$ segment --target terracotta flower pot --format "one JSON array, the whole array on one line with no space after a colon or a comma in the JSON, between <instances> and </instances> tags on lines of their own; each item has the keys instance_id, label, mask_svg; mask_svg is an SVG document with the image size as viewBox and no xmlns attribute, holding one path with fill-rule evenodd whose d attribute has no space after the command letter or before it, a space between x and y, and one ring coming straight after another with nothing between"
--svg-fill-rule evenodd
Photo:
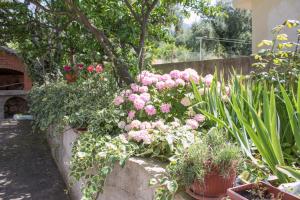
<instances>
[{"instance_id":1,"label":"terracotta flower pot","mask_svg":"<svg viewBox=\"0 0 300 200\"><path fill-rule=\"evenodd\" d=\"M65 77L68 83L72 83L76 81L77 79L77 75L75 74L66 74Z\"/></svg>"},{"instance_id":2,"label":"terracotta flower pot","mask_svg":"<svg viewBox=\"0 0 300 200\"><path fill-rule=\"evenodd\" d=\"M214 170L207 174L204 178L204 182L202 183L201 183L197 180L195 180L193 184L189 187L187 189L187 193L191 196L196 199L220 199L226 195L226 192L228 188L232 187L236 178L236 172L235 168L232 167L227 177L221 176L218 170Z\"/></svg>"},{"instance_id":3,"label":"terracotta flower pot","mask_svg":"<svg viewBox=\"0 0 300 200\"><path fill-rule=\"evenodd\" d=\"M285 192L280 190L277 188L268 184L261 182L260 183L255 183L247 184L239 186L233 188L229 188L227 191L227 195L229 196L231 200L250 200L249 198L245 197L245 193L248 189L249 190L257 188L258 184L260 184L261 187L266 188L266 189L269 194L273 194L275 197L281 197L278 199L283 200L300 200L300 198L291 194Z\"/></svg>"}]
</instances>

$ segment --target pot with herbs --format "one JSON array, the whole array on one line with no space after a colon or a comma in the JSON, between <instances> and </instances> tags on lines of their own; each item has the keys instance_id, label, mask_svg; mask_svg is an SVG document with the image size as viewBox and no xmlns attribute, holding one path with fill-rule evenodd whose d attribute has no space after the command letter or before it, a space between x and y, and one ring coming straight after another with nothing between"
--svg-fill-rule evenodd
<instances>
[{"instance_id":1,"label":"pot with herbs","mask_svg":"<svg viewBox=\"0 0 300 200\"><path fill-rule=\"evenodd\" d=\"M225 196L228 188L232 187L235 181L237 169L241 159L241 153L238 147L227 140L225 132L221 131L216 128L212 128L212 129L187 149L180 159L178 159L177 163L172 170L180 179L188 194L196 199L210 198L215 199L220 199Z\"/></svg>"}]
</instances>

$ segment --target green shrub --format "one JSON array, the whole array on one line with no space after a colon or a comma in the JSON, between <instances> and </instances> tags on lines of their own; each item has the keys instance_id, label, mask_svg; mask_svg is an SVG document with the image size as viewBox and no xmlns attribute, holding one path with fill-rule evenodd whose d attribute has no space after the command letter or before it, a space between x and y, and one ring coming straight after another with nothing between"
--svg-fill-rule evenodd
<instances>
[{"instance_id":1,"label":"green shrub","mask_svg":"<svg viewBox=\"0 0 300 200\"><path fill-rule=\"evenodd\" d=\"M94 114L102 111L101 110L110 106L117 88L115 80L107 72L100 75L96 74L96 75L85 80L81 80L71 84L67 84L64 80L59 80L40 86L34 86L30 94L30 112L34 118L33 126L38 129L45 130L51 125L59 126L62 125L70 125L71 127L78 128L86 126L94 121Z\"/></svg>"}]
</instances>

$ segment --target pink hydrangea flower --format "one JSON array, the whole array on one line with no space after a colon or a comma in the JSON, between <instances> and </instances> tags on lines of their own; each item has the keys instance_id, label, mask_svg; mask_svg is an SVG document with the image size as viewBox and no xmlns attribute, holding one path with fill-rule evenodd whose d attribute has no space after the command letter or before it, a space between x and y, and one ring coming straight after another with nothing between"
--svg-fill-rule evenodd
<instances>
[{"instance_id":1,"label":"pink hydrangea flower","mask_svg":"<svg viewBox=\"0 0 300 200\"><path fill-rule=\"evenodd\" d=\"M160 107L161 112L165 113L169 113L171 108L171 104L167 103L163 103Z\"/></svg>"},{"instance_id":2,"label":"pink hydrangea flower","mask_svg":"<svg viewBox=\"0 0 300 200\"><path fill-rule=\"evenodd\" d=\"M131 121L135 116L135 114L136 112L132 110L128 112L128 117Z\"/></svg>"},{"instance_id":3,"label":"pink hydrangea flower","mask_svg":"<svg viewBox=\"0 0 300 200\"><path fill-rule=\"evenodd\" d=\"M152 127L153 129L156 128L160 129L161 128L164 126L164 122L160 120L159 120L157 121L156 121L152 123Z\"/></svg>"},{"instance_id":4,"label":"pink hydrangea flower","mask_svg":"<svg viewBox=\"0 0 300 200\"><path fill-rule=\"evenodd\" d=\"M190 81L191 78L197 85L199 82L200 78L197 72L197 71L194 70L190 68L186 69L182 72L182 78L187 81Z\"/></svg>"},{"instance_id":5,"label":"pink hydrangea flower","mask_svg":"<svg viewBox=\"0 0 300 200\"><path fill-rule=\"evenodd\" d=\"M169 79L165 81L165 86L168 88L172 88L176 86L175 80L174 82L172 79Z\"/></svg>"},{"instance_id":6,"label":"pink hydrangea flower","mask_svg":"<svg viewBox=\"0 0 300 200\"><path fill-rule=\"evenodd\" d=\"M130 124L131 129L135 129L133 128L139 129L141 124L142 123L138 120L133 120Z\"/></svg>"},{"instance_id":7,"label":"pink hydrangea flower","mask_svg":"<svg viewBox=\"0 0 300 200\"><path fill-rule=\"evenodd\" d=\"M138 99L135 99L133 103L136 110L142 110L143 109L145 105L145 101L144 101L140 98L136 98Z\"/></svg>"},{"instance_id":8,"label":"pink hydrangea flower","mask_svg":"<svg viewBox=\"0 0 300 200\"><path fill-rule=\"evenodd\" d=\"M130 86L133 92L138 92L139 90L139 86L137 84L133 83L130 85Z\"/></svg>"},{"instance_id":9,"label":"pink hydrangea flower","mask_svg":"<svg viewBox=\"0 0 300 200\"><path fill-rule=\"evenodd\" d=\"M134 140L138 142L143 141L144 144L151 144L152 141L151 136L148 132L147 130L141 130L139 131L130 131L128 134L129 138Z\"/></svg>"},{"instance_id":10,"label":"pink hydrangea flower","mask_svg":"<svg viewBox=\"0 0 300 200\"><path fill-rule=\"evenodd\" d=\"M183 71L181 74L181 78L186 81L189 81L190 75L187 71Z\"/></svg>"},{"instance_id":11,"label":"pink hydrangea flower","mask_svg":"<svg viewBox=\"0 0 300 200\"><path fill-rule=\"evenodd\" d=\"M142 93L141 95L140 93L140 97L143 101L147 102L150 101L150 94L148 93Z\"/></svg>"},{"instance_id":12,"label":"pink hydrangea flower","mask_svg":"<svg viewBox=\"0 0 300 200\"><path fill-rule=\"evenodd\" d=\"M199 126L199 124L196 120L192 119L187 119L186 121L186 125L192 128L193 129L197 129Z\"/></svg>"},{"instance_id":13,"label":"pink hydrangea flower","mask_svg":"<svg viewBox=\"0 0 300 200\"><path fill-rule=\"evenodd\" d=\"M141 93L145 93L148 92L148 87L146 86L141 86L143 87L139 87L138 91Z\"/></svg>"},{"instance_id":14,"label":"pink hydrangea flower","mask_svg":"<svg viewBox=\"0 0 300 200\"><path fill-rule=\"evenodd\" d=\"M201 123L205 121L205 116L201 114L197 114L194 116L194 120L196 120L196 121Z\"/></svg>"},{"instance_id":15,"label":"pink hydrangea flower","mask_svg":"<svg viewBox=\"0 0 300 200\"><path fill-rule=\"evenodd\" d=\"M139 138L139 131L134 131L132 130L128 132L128 138L131 139L132 139L138 142L142 139Z\"/></svg>"},{"instance_id":16,"label":"pink hydrangea flower","mask_svg":"<svg viewBox=\"0 0 300 200\"><path fill-rule=\"evenodd\" d=\"M175 80L176 86L182 85L180 86L185 86L185 81L182 79L180 78Z\"/></svg>"},{"instance_id":17,"label":"pink hydrangea flower","mask_svg":"<svg viewBox=\"0 0 300 200\"><path fill-rule=\"evenodd\" d=\"M181 72L178 70L174 70L170 72L170 74L171 78L176 79L180 78L181 76Z\"/></svg>"},{"instance_id":18,"label":"pink hydrangea flower","mask_svg":"<svg viewBox=\"0 0 300 200\"><path fill-rule=\"evenodd\" d=\"M152 128L151 124L148 122L142 122L140 126L140 129L143 130L149 129Z\"/></svg>"},{"instance_id":19,"label":"pink hydrangea flower","mask_svg":"<svg viewBox=\"0 0 300 200\"><path fill-rule=\"evenodd\" d=\"M133 102L140 97L138 96L140 95L134 94L130 94L128 98L129 100L129 101Z\"/></svg>"},{"instance_id":20,"label":"pink hydrangea flower","mask_svg":"<svg viewBox=\"0 0 300 200\"><path fill-rule=\"evenodd\" d=\"M147 115L152 116L156 114L156 110L154 106L152 105L147 105L145 108L145 113L146 111Z\"/></svg>"},{"instance_id":21,"label":"pink hydrangea flower","mask_svg":"<svg viewBox=\"0 0 300 200\"><path fill-rule=\"evenodd\" d=\"M155 76L152 76L151 79L152 83L156 83L160 80Z\"/></svg>"},{"instance_id":22,"label":"pink hydrangea flower","mask_svg":"<svg viewBox=\"0 0 300 200\"><path fill-rule=\"evenodd\" d=\"M187 106L186 107L191 105L191 102L189 98L188 97L183 97L185 98L182 98L181 103L183 106Z\"/></svg>"},{"instance_id":23,"label":"pink hydrangea flower","mask_svg":"<svg viewBox=\"0 0 300 200\"><path fill-rule=\"evenodd\" d=\"M127 97L132 94L132 90L128 89L126 90L125 91L125 96L127 96Z\"/></svg>"},{"instance_id":24,"label":"pink hydrangea flower","mask_svg":"<svg viewBox=\"0 0 300 200\"><path fill-rule=\"evenodd\" d=\"M153 80L151 77L146 76L142 78L141 79L141 83L145 86L151 85Z\"/></svg>"},{"instance_id":25,"label":"pink hydrangea flower","mask_svg":"<svg viewBox=\"0 0 300 200\"><path fill-rule=\"evenodd\" d=\"M145 130L141 130L140 133L140 137L142 141L143 139L143 143L146 144L151 144L152 143L152 139L150 134L147 133L149 132Z\"/></svg>"},{"instance_id":26,"label":"pink hydrangea flower","mask_svg":"<svg viewBox=\"0 0 300 200\"><path fill-rule=\"evenodd\" d=\"M124 103L124 98L121 96L117 96L114 100L114 104L117 106L122 105L120 104Z\"/></svg>"},{"instance_id":27,"label":"pink hydrangea flower","mask_svg":"<svg viewBox=\"0 0 300 200\"><path fill-rule=\"evenodd\" d=\"M159 90L163 90L165 87L165 83L166 82L160 81L156 83L156 88Z\"/></svg>"},{"instance_id":28,"label":"pink hydrangea flower","mask_svg":"<svg viewBox=\"0 0 300 200\"><path fill-rule=\"evenodd\" d=\"M141 81L144 76L140 74L139 73L136 77L137 82L141 82Z\"/></svg>"},{"instance_id":29,"label":"pink hydrangea flower","mask_svg":"<svg viewBox=\"0 0 300 200\"><path fill-rule=\"evenodd\" d=\"M204 82L207 87L211 87L210 86L213 80L214 76L211 74L209 74L204 77Z\"/></svg>"},{"instance_id":30,"label":"pink hydrangea flower","mask_svg":"<svg viewBox=\"0 0 300 200\"><path fill-rule=\"evenodd\" d=\"M165 81L172 78L171 77L169 74L165 74L159 77L161 78L158 80L162 81Z\"/></svg>"}]
</instances>

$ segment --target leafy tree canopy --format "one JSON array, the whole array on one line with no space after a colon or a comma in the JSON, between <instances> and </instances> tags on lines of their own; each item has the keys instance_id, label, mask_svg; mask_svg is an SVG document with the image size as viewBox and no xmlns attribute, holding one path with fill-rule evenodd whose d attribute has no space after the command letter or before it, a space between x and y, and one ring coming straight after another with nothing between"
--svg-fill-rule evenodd
<instances>
[{"instance_id":1,"label":"leafy tree canopy","mask_svg":"<svg viewBox=\"0 0 300 200\"><path fill-rule=\"evenodd\" d=\"M145 55L146 51L150 51L154 43L168 38L169 29L170 25L178 23L178 18L175 14L175 9L180 8L180 12L186 15L190 9L210 15L215 15L220 12L220 8L210 6L210 0L124 0L120 1L116 0L27 0L6 0L0 2L1 26L1 45L13 44L20 52L23 56L32 73L37 80L41 80L45 73L56 73L57 68L64 63L81 62L87 63L110 61L112 70L118 78L120 83L124 82L128 83L132 82L131 74L129 70L133 71L141 70L146 66L147 62Z\"/></svg>"},{"instance_id":2,"label":"leafy tree canopy","mask_svg":"<svg viewBox=\"0 0 300 200\"><path fill-rule=\"evenodd\" d=\"M247 10L234 9L229 3L222 3L222 2L217 5L222 11L223 15L204 16L200 22L197 22L192 25L191 29L185 30L180 30L176 32L175 36L177 45L185 46L192 51L199 52L199 39L196 37L221 38L235 39L240 40L235 43L231 42L219 41L207 40L203 40L202 48L206 54L217 54L225 56L232 55L251 55L251 35L252 31L251 18L251 12Z\"/></svg>"}]
</instances>

